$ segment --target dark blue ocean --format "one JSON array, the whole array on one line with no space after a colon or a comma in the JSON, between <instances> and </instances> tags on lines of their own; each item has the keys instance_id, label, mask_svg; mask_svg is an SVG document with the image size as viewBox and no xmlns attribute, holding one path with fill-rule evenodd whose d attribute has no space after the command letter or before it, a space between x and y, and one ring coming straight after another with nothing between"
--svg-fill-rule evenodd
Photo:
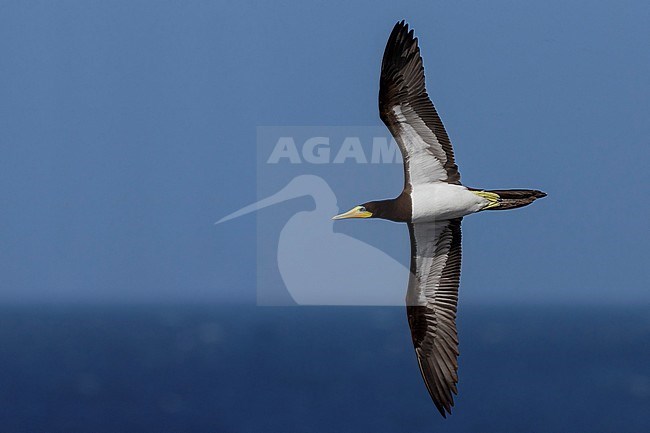
<instances>
[{"instance_id":1,"label":"dark blue ocean","mask_svg":"<svg viewBox=\"0 0 650 433\"><path fill-rule=\"evenodd\" d=\"M459 394L453 416L442 420L429 399L417 368L403 308L290 308L226 306L52 307L0 306L0 432L87 433L120 432L338 432L582 432L650 432L650 307L491 307L461 306L458 319L461 342Z\"/></svg>"}]
</instances>

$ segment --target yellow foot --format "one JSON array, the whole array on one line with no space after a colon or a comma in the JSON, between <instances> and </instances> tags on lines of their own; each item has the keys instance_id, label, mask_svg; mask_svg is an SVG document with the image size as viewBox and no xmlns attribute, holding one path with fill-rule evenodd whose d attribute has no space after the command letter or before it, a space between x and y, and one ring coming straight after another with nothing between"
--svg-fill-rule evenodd
<instances>
[{"instance_id":1,"label":"yellow foot","mask_svg":"<svg viewBox=\"0 0 650 433\"><path fill-rule=\"evenodd\" d=\"M496 193L485 191L471 191L476 195L485 199L489 202L482 210L491 209L500 206L500 196Z\"/></svg>"}]
</instances>

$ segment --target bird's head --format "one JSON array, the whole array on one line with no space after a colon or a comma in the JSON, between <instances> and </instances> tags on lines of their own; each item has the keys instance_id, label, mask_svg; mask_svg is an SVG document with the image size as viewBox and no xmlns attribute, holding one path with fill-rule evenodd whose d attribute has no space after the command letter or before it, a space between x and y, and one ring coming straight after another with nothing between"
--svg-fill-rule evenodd
<instances>
[{"instance_id":1,"label":"bird's head","mask_svg":"<svg viewBox=\"0 0 650 433\"><path fill-rule=\"evenodd\" d=\"M344 213L337 215L332 218L334 220L354 218L370 218L377 217L378 206L376 202L370 202L360 205L356 206L350 210Z\"/></svg>"}]
</instances>

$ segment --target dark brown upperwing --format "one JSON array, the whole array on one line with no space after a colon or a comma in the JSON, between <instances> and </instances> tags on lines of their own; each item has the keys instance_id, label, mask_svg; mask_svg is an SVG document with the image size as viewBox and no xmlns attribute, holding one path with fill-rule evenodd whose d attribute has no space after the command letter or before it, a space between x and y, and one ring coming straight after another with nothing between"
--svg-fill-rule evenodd
<instances>
[{"instance_id":1,"label":"dark brown upperwing","mask_svg":"<svg viewBox=\"0 0 650 433\"><path fill-rule=\"evenodd\" d=\"M379 104L380 117L397 141L404 159L405 183L411 182L409 171L412 149L409 145L405 131L395 113L396 106L406 119L406 123L411 126L428 147L429 153L438 160L446 172L445 179L432 179L460 185L460 176L449 137L437 112L426 91L424 70L417 39L413 35L413 30L408 30L408 25L402 20L396 24L388 40L383 57L380 81Z\"/></svg>"}]
</instances>

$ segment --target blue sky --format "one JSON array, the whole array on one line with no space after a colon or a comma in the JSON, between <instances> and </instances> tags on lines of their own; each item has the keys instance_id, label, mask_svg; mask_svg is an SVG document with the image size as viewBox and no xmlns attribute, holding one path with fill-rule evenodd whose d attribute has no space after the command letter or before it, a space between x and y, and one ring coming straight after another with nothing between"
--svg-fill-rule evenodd
<instances>
[{"instance_id":1,"label":"blue sky","mask_svg":"<svg viewBox=\"0 0 650 433\"><path fill-rule=\"evenodd\" d=\"M485 188L532 187L548 191L549 197L522 211L471 216L464 223L464 262L461 292L467 302L650 303L648 200L650 145L650 52L646 43L650 6L645 1L453 2L281 2L15 2L0 2L0 302L112 302L205 301L249 303L255 302L256 218L264 218L264 212L234 221L228 226L213 226L214 221L256 199L256 128L261 125L380 125L377 110L378 73L384 44L395 22L405 18L415 29L421 43L429 91L453 141L464 184ZM358 190L336 191L350 205L396 193L395 172L362 180L349 170L350 181ZM403 244L403 232L392 225L341 225L341 232L378 242L387 250ZM292 213L310 204L302 198L266 212Z\"/></svg>"}]
</instances>

